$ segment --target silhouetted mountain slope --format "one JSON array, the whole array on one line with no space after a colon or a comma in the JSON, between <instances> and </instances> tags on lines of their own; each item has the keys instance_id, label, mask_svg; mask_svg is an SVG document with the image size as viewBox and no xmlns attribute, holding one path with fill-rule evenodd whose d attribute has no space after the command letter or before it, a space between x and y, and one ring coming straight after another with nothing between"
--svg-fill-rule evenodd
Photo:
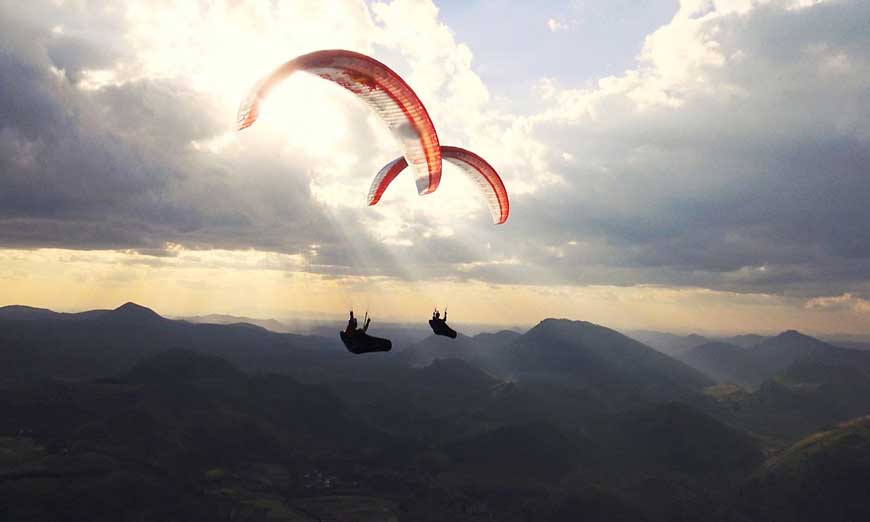
<instances>
[{"instance_id":1,"label":"silhouetted mountain slope","mask_svg":"<svg viewBox=\"0 0 870 522\"><path fill-rule=\"evenodd\" d=\"M833 348L833 347L817 339L800 333L794 330L788 330L759 344L752 350L753 358L753 363L757 370L759 375L769 376L784 369L791 364L797 361L806 359Z\"/></svg>"},{"instance_id":2,"label":"silhouetted mountain slope","mask_svg":"<svg viewBox=\"0 0 870 522\"><path fill-rule=\"evenodd\" d=\"M744 488L741 503L745 512L757 520L778 521L824 521L844 522L870 519L870 504L867 500L867 493L870 489L870 417L863 417L842 424L831 430L809 436L767 460Z\"/></svg>"},{"instance_id":3,"label":"silhouetted mountain slope","mask_svg":"<svg viewBox=\"0 0 870 522\"><path fill-rule=\"evenodd\" d=\"M455 358L462 359L492 373L504 376L513 373L510 363L509 347L522 335L512 331L505 330L495 333L479 334L470 338L461 334L455 339L432 335L410 346L397 356L399 360L412 366L424 366L439 358Z\"/></svg>"},{"instance_id":4,"label":"silhouetted mountain slope","mask_svg":"<svg viewBox=\"0 0 870 522\"><path fill-rule=\"evenodd\" d=\"M614 431L609 436L621 438L627 452L632 456L632 466L662 470L666 469L677 470L688 475L703 477L707 480L721 478L725 475L741 475L761 462L763 456L755 441L746 434L725 425L714 418L682 403L670 402L622 414L617 417Z\"/></svg>"},{"instance_id":5,"label":"silhouetted mountain slope","mask_svg":"<svg viewBox=\"0 0 870 522\"><path fill-rule=\"evenodd\" d=\"M830 340L832 341L825 341L835 346L849 349L865 351L870 351L870 342L858 341Z\"/></svg>"},{"instance_id":6,"label":"silhouetted mountain slope","mask_svg":"<svg viewBox=\"0 0 870 522\"><path fill-rule=\"evenodd\" d=\"M0 320L45 320L49 319L64 320L71 320L92 319L109 311L107 310L94 310L77 313L63 313L57 312L47 309L18 305L12 305L8 306L0 307Z\"/></svg>"},{"instance_id":7,"label":"silhouetted mountain slope","mask_svg":"<svg viewBox=\"0 0 870 522\"><path fill-rule=\"evenodd\" d=\"M673 402L658 404L604 417L588 425L585 432L594 445L599 461L579 468L574 475L579 480L607 485L608 489L642 507L646 516L655 520L730 520L732 494L745 477L764 458L755 440L737 429L729 426L685 404Z\"/></svg>"},{"instance_id":8,"label":"silhouetted mountain slope","mask_svg":"<svg viewBox=\"0 0 870 522\"><path fill-rule=\"evenodd\" d=\"M725 338L717 339L721 342L730 344L744 348L753 348L768 339L770 338L768 337L756 334L744 334Z\"/></svg>"},{"instance_id":9,"label":"silhouetted mountain slope","mask_svg":"<svg viewBox=\"0 0 870 522\"><path fill-rule=\"evenodd\" d=\"M0 319L17 320L22 320L45 319L53 318L62 315L51 310L20 305L12 305L0 307Z\"/></svg>"},{"instance_id":10,"label":"silhouetted mountain slope","mask_svg":"<svg viewBox=\"0 0 870 522\"><path fill-rule=\"evenodd\" d=\"M709 378L686 365L613 330L586 322L554 319L547 319L516 340L510 348L510 365L518 378L543 378L564 384L579 387L600 386L616 387L646 399L657 400L681 397L694 390L698 390L713 383Z\"/></svg>"},{"instance_id":11,"label":"silhouetted mountain slope","mask_svg":"<svg viewBox=\"0 0 870 522\"><path fill-rule=\"evenodd\" d=\"M697 346L711 341L707 338L696 334L691 334L687 336L680 336L668 333L662 332L643 330L629 332L628 336L669 356L676 357Z\"/></svg>"},{"instance_id":12,"label":"silhouetted mountain slope","mask_svg":"<svg viewBox=\"0 0 870 522\"><path fill-rule=\"evenodd\" d=\"M128 302L113 310L108 311L100 315L95 319L108 322L131 323L143 323L148 322L152 323L169 321L150 309L131 302Z\"/></svg>"},{"instance_id":13,"label":"silhouetted mountain slope","mask_svg":"<svg viewBox=\"0 0 870 522\"><path fill-rule=\"evenodd\" d=\"M710 342L694 347L677 358L681 361L721 382L744 384L749 384L754 380L746 376L754 375L752 354L747 353L747 349L734 345L722 342Z\"/></svg>"},{"instance_id":14,"label":"silhouetted mountain slope","mask_svg":"<svg viewBox=\"0 0 870 522\"><path fill-rule=\"evenodd\" d=\"M387 432L398 434L425 443L430 444L468 435L496 425L528 418L524 416L530 399L515 390L504 390L505 383L489 375L467 362L457 359L437 359L428 366L421 368L398 368L379 380L366 379L340 380L332 385L334 392L371 424Z\"/></svg>"},{"instance_id":15,"label":"silhouetted mountain slope","mask_svg":"<svg viewBox=\"0 0 870 522\"><path fill-rule=\"evenodd\" d=\"M187 350L175 348L158 354L137 364L127 373L125 380L134 383L159 383L177 381L185 382L207 380L213 380L229 383L245 379L245 374L236 367L224 359L218 357L203 355Z\"/></svg>"},{"instance_id":16,"label":"silhouetted mountain slope","mask_svg":"<svg viewBox=\"0 0 870 522\"><path fill-rule=\"evenodd\" d=\"M755 391L735 390L730 393L721 393L718 397L732 422L754 432L768 437L771 442L788 442L829 425L870 412L870 377L862 370L847 366L833 365L812 361L797 361L771 379L765 380Z\"/></svg>"},{"instance_id":17,"label":"silhouetted mountain slope","mask_svg":"<svg viewBox=\"0 0 870 522\"><path fill-rule=\"evenodd\" d=\"M460 360L439 360L424 369L404 369L404 376L392 383L400 393L385 395L383 404L398 403L393 411L407 416L398 423L405 428L389 435L372 427L323 386L300 384L287 377L274 375L250 376L220 358L175 348L143 360L119 378L97 382L44 383L0 394L0 509L0 515L17 520L113 520L126 511L146 520L219 520L245 513L245 520L271 521L273 511L245 512L255 500L283 510L312 495L344 495L352 507L363 501L346 495L384 495L407 502L411 513L436 495L427 514L437 520L468 520L469 505L499 520L518 520L524 509L537 513L573 513L578 509L598 507L586 517L593 520L640 520L639 510L628 507L602 487L586 486L563 492L556 487L561 477L587 459L592 451L588 439L552 424L505 418L496 424L487 415L494 403L516 404L519 395L501 388L505 384ZM30 437L11 449L4 437L18 432ZM28 467L5 467L7 450ZM470 431L448 427L477 420L481 423ZM424 445L415 441L413 429L425 430ZM457 435L449 440L432 435L438 431ZM131 499L124 488L134 488L138 496ZM633 512L634 518L616 515ZM119 480L124 489L111 486Z\"/></svg>"},{"instance_id":18,"label":"silhouetted mountain slope","mask_svg":"<svg viewBox=\"0 0 870 522\"><path fill-rule=\"evenodd\" d=\"M0 460L0 520L117 520L136 512L141 520L223 520L241 515L254 492L270 489L280 499L291 493L299 495L312 483L307 474L321 468L341 467L342 480L351 485L355 468L358 474L372 468L366 460L394 461L386 452L402 454L404 445L359 422L343 403L322 386L300 384L287 377L274 375L248 376L221 359L183 350L172 350L142 361L121 379L89 383L43 383L0 394ZM9 464L3 459L6 437L16 434L24 441L40 441L27 449L36 455L31 461L25 454ZM267 520L268 510L253 518L257 511L245 516L244 520ZM233 491L229 496L218 491L222 488Z\"/></svg>"},{"instance_id":19,"label":"silhouetted mountain slope","mask_svg":"<svg viewBox=\"0 0 870 522\"><path fill-rule=\"evenodd\" d=\"M410 366L421 367L429 365L436 359L444 359L448 358L461 359L469 361L476 358L474 340L460 333L455 340L442 336L431 335L423 340L413 344L397 355L397 359Z\"/></svg>"},{"instance_id":20,"label":"silhouetted mountain slope","mask_svg":"<svg viewBox=\"0 0 870 522\"><path fill-rule=\"evenodd\" d=\"M590 443L581 436L564 432L555 426L547 423L531 423L527 424L503 426L468 438L455 441L445 446L445 450L461 469L470 474L513 479L518 484L533 480L556 482L585 460L593 460L594 456L589 449Z\"/></svg>"},{"instance_id":21,"label":"silhouetted mountain slope","mask_svg":"<svg viewBox=\"0 0 870 522\"><path fill-rule=\"evenodd\" d=\"M347 365L352 358L337 339L274 333L248 325L230 325L194 324L166 319L147 308L129 303L114 310L79 314L80 320L61 318L18 320L0 319L0 379L23 380L50 377L70 379L88 379L121 375L144 358L176 346L225 358L247 370L284 372L306 380L316 379L331 372L352 371Z\"/></svg>"},{"instance_id":22,"label":"silhouetted mountain slope","mask_svg":"<svg viewBox=\"0 0 870 522\"><path fill-rule=\"evenodd\" d=\"M479 369L459 359L437 359L427 366L414 373L414 384L420 386L426 386L430 385L435 388L441 388L445 389L456 388L476 389L480 391L488 390L499 381Z\"/></svg>"},{"instance_id":23,"label":"silhouetted mountain slope","mask_svg":"<svg viewBox=\"0 0 870 522\"><path fill-rule=\"evenodd\" d=\"M210 315L183 317L179 319L196 324L221 324L226 325L247 324L257 326L270 331L280 333L292 333L293 331L290 325L281 322L274 319L259 319L255 318L234 316L225 314L208 314Z\"/></svg>"},{"instance_id":24,"label":"silhouetted mountain slope","mask_svg":"<svg viewBox=\"0 0 870 522\"><path fill-rule=\"evenodd\" d=\"M870 410L870 381L855 352L817 344L790 333L775 343L746 350L725 344L725 350L762 356L779 364L781 352L799 357L755 390L725 385L707 388L712 381L699 372L613 330L585 322L549 319L522 335L510 332L446 339L433 337L403 352L362 358L347 353L337 340L273 333L252 325L200 325L166 319L145 308L130 304L73 321L68 318L0 319L0 376L30 376L23 385L0 381L0 520L276 520L501 520L688 520L737 521L764 520L735 510L744 503L735 493L762 461L761 446L772 451L801 435ZM696 350L721 355L724 345L712 343ZM47 377L100 378L96 381L50 381Z\"/></svg>"},{"instance_id":25,"label":"silhouetted mountain slope","mask_svg":"<svg viewBox=\"0 0 870 522\"><path fill-rule=\"evenodd\" d=\"M472 338L476 345L481 349L487 350L490 349L501 349L508 345L521 336L520 333L510 330L503 330L495 333L481 333L476 335Z\"/></svg>"},{"instance_id":26,"label":"silhouetted mountain slope","mask_svg":"<svg viewBox=\"0 0 870 522\"><path fill-rule=\"evenodd\" d=\"M746 349L724 343L709 343L695 348L680 357L682 361L701 371L705 372L720 381L755 386L777 374L796 362L805 361L813 361L836 366L851 366L870 372L870 354L860 351L836 347L809 336L791 330L766 339L754 347Z\"/></svg>"}]
</instances>

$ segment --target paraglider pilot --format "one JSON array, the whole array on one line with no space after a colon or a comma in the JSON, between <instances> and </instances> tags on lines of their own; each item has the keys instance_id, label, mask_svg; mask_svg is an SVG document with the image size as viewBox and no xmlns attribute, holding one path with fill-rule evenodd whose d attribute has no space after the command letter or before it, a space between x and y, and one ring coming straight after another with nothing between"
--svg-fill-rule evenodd
<instances>
[{"instance_id":1,"label":"paraglider pilot","mask_svg":"<svg viewBox=\"0 0 870 522\"><path fill-rule=\"evenodd\" d=\"M358 324L357 320L354 316L352 309L349 313L350 317L349 318L348 324L345 331L348 335L353 334L357 329Z\"/></svg>"},{"instance_id":2,"label":"paraglider pilot","mask_svg":"<svg viewBox=\"0 0 870 522\"><path fill-rule=\"evenodd\" d=\"M436 307L429 323L436 335L440 335L456 339L457 333L446 324L447 318L447 310L446 308L442 319L439 311Z\"/></svg>"},{"instance_id":3,"label":"paraglider pilot","mask_svg":"<svg viewBox=\"0 0 870 522\"><path fill-rule=\"evenodd\" d=\"M366 332L371 323L371 318L369 318L367 313L364 321L364 325L362 329L358 329L358 322L351 309L349 315L349 319L345 331L340 332L340 337L345 346L351 353L358 354L374 352L383 352L390 351L391 347L391 340L385 339L369 336Z\"/></svg>"}]
</instances>

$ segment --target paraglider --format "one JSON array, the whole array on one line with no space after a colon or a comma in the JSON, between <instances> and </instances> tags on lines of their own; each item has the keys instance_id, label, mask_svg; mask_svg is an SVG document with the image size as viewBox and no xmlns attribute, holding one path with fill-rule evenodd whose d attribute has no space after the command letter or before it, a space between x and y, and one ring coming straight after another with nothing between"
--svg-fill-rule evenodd
<instances>
[{"instance_id":1,"label":"paraglider","mask_svg":"<svg viewBox=\"0 0 870 522\"><path fill-rule=\"evenodd\" d=\"M500 177L493 167L480 156L470 151L458 147L442 146L441 151L442 159L461 168L478 187L485 198L494 224L502 224L508 219L510 207L507 191ZM387 188L393 181L408 165L404 157L399 157L384 166L377 174L372 182L367 200L370 206L378 203Z\"/></svg>"},{"instance_id":2,"label":"paraglider","mask_svg":"<svg viewBox=\"0 0 870 522\"><path fill-rule=\"evenodd\" d=\"M348 324L345 330L340 332L340 337L348 351L355 354L359 354L377 352L386 352L391 350L392 345L391 340L370 336L366 333L371 321L367 313L364 321L364 325L362 329L358 328L358 323L351 309Z\"/></svg>"},{"instance_id":3,"label":"paraglider","mask_svg":"<svg viewBox=\"0 0 870 522\"><path fill-rule=\"evenodd\" d=\"M335 83L350 91L367 104L384 122L400 145L404 155L389 163L376 175L368 195L368 204L373 205L378 202L386 189L399 173L410 166L414 174L417 190L420 195L432 193L439 187L442 173L442 158L460 167L478 186L486 198L494 223L503 224L509 216L509 204L507 192L501 179L493 168L481 157L465 149L440 146L434 125L426 109L414 91L398 74L384 64L368 56L348 50L321 50L299 56L281 65L255 85L240 106L237 115L237 129L242 130L254 124L259 116L262 104L276 86L299 70L310 73Z\"/></svg>"},{"instance_id":4,"label":"paraglider","mask_svg":"<svg viewBox=\"0 0 870 522\"><path fill-rule=\"evenodd\" d=\"M432 319L429 320L429 324L435 335L445 336L454 339L457 337L457 332L455 331L447 325L447 308L445 308L443 318L436 307L433 313Z\"/></svg>"},{"instance_id":5,"label":"paraglider","mask_svg":"<svg viewBox=\"0 0 870 522\"><path fill-rule=\"evenodd\" d=\"M353 93L370 107L385 123L402 148L403 158L412 168L415 174L418 193L422 195L435 191L440 183L442 165L441 160L441 150L434 125L426 109L416 94L400 76L384 64L366 55L346 50L322 50L299 56L278 67L255 86L240 106L237 115L238 131L250 126L258 119L262 103L276 86L297 71L304 71L336 83Z\"/></svg>"}]
</instances>

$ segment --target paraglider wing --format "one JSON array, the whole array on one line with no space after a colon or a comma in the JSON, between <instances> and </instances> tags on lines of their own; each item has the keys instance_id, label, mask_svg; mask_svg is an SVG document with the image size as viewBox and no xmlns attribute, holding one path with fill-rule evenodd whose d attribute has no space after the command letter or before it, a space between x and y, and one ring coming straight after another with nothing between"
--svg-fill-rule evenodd
<instances>
[{"instance_id":1,"label":"paraglider wing","mask_svg":"<svg viewBox=\"0 0 870 522\"><path fill-rule=\"evenodd\" d=\"M255 86L240 106L238 113L238 129L242 130L252 125L258 118L261 104L275 86L297 71L307 72L336 83L353 93L369 105L381 118L401 145L404 158L414 171L419 195L427 194L437 189L441 175L441 150L433 123L420 99L401 77L384 64L366 55L346 50L325 50L302 55L282 65Z\"/></svg>"},{"instance_id":2,"label":"paraglider wing","mask_svg":"<svg viewBox=\"0 0 870 522\"><path fill-rule=\"evenodd\" d=\"M462 148L442 145L441 150L442 159L460 167L478 187L486 199L494 224L502 224L508 219L510 206L507 191L500 177L492 166L477 154ZM401 157L389 162L376 176L369 191L368 205L374 205L379 201L386 189L406 166Z\"/></svg>"},{"instance_id":3,"label":"paraglider wing","mask_svg":"<svg viewBox=\"0 0 870 522\"><path fill-rule=\"evenodd\" d=\"M390 185L397 175L403 171L408 165L404 157L400 156L383 167L377 174L372 183L368 196L368 205L374 205L379 201L387 187Z\"/></svg>"}]
</instances>

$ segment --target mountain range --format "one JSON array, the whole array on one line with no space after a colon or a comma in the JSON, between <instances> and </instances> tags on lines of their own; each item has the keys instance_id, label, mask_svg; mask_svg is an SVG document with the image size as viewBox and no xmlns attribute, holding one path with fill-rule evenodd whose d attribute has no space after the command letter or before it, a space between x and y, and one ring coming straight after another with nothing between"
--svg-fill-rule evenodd
<instances>
[{"instance_id":1,"label":"mountain range","mask_svg":"<svg viewBox=\"0 0 870 522\"><path fill-rule=\"evenodd\" d=\"M771 337L744 336L681 347L672 357L620 332L587 322L547 318L525 332L503 331L448 339L431 335L399 345L390 353L354 356L336 338L275 332L250 323L203 324L167 319L147 308L129 302L117 309L68 314L17 306L0 308L0 520L116 520L124 517L142 520L346 520L577 520L792 520L795 512L780 504L804 488L791 471L807 445L817 431L831 450L815 452L809 477L821 477L820 491L833 491L844 477L856 477L838 500L857 502L859 488L868 486L860 428L830 428L870 412L870 380L865 352L836 347L791 330ZM861 511L846 509L830 520L849 520ZM820 513L821 496L805 512Z\"/></svg>"}]
</instances>

